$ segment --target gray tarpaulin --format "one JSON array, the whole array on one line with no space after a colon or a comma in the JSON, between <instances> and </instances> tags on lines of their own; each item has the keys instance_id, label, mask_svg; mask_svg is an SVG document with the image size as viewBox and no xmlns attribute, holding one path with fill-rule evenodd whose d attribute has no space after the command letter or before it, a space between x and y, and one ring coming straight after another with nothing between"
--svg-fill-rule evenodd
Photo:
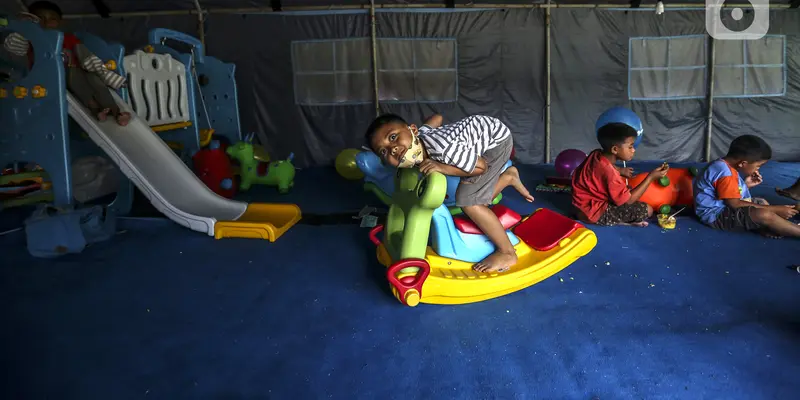
<instances>
[{"instance_id":1,"label":"gray tarpaulin","mask_svg":"<svg viewBox=\"0 0 800 400\"><path fill-rule=\"evenodd\" d=\"M694 161L702 158L707 115L707 72L693 67L710 65L710 55L699 51L698 43L707 42L704 11L668 11L660 17L649 11L554 10L552 19L553 37L553 64L552 147L553 155L566 148L588 149L595 145L593 120L605 109L618 105L631 107L643 120L645 128L644 138L637 154L638 159L677 161ZM712 157L723 156L732 138L744 134L758 134L772 145L776 160L800 160L800 130L795 128L800 109L799 75L800 49L800 13L772 11L769 35L779 35L749 42L746 51L742 41L716 41L716 71L712 145ZM782 94L784 68L786 72L786 93ZM638 67L667 67L661 70L635 69ZM629 100L635 98L649 97L647 100ZM754 64L771 66L747 67ZM629 95L629 65L631 82ZM745 79L749 84L745 94ZM729 97L739 93L744 97ZM785 60L782 52L785 41Z\"/></svg>"},{"instance_id":2,"label":"gray tarpaulin","mask_svg":"<svg viewBox=\"0 0 800 400\"><path fill-rule=\"evenodd\" d=\"M372 80L368 14L351 12L325 15L301 16L255 15L213 15L207 43L211 53L238 64L243 119L266 137L267 146L278 155L292 151L307 164L329 164L341 148L362 146L364 130L375 114L372 98ZM531 10L511 13L494 10L487 11L443 13L379 13L377 21L380 91L383 112L398 113L417 125L427 116L437 112L452 120L476 113L496 116L507 122L516 133L517 153L526 162L536 162L542 159L543 120L542 115L543 28L540 13ZM325 71L368 71L336 74L333 78ZM313 79L318 80L313 94L306 88ZM339 99L327 94L330 90L339 94ZM318 75L303 74L315 68ZM340 101L339 105L330 105L330 101ZM333 44L330 39L343 39ZM310 53L317 56L312 63Z\"/></svg>"},{"instance_id":3,"label":"gray tarpaulin","mask_svg":"<svg viewBox=\"0 0 800 400\"><path fill-rule=\"evenodd\" d=\"M714 99L714 115L712 145L712 156L723 155L732 139L742 134L755 134L762 137L771 144L773 151L773 159L787 161L800 161L800 130L797 125L800 120L800 13L797 9L781 12L771 11L769 34L785 36L785 56L783 61L786 65L785 95L775 97ZM722 60L727 63L736 62L730 58L741 55L742 51L731 46L728 60ZM754 73L753 68L748 68L748 76L763 77L763 74ZM770 81L756 82L758 86L772 86ZM754 52L749 44L746 53L752 56ZM772 61L747 60L749 64Z\"/></svg>"},{"instance_id":4,"label":"gray tarpaulin","mask_svg":"<svg viewBox=\"0 0 800 400\"><path fill-rule=\"evenodd\" d=\"M703 11L669 11L658 17L653 12L555 8L552 12L552 156L569 147L588 151L597 146L594 136L594 121L603 110L615 105L629 106L644 119L645 137L636 158L673 161L700 160L707 122L708 42ZM361 146L365 127L373 117L368 14L362 10L326 14L304 13L241 15L210 14L207 26L207 53L236 64L243 130L256 132L276 158L294 151L300 166L330 164L341 148ZM382 112L397 112L416 124L435 111L451 120L478 113L496 116L512 127L518 159L526 163L542 162L544 150L545 34L543 10L502 9L413 12L399 10L379 11L377 15ZM773 145L776 160L800 160L800 131L794 128L799 109L800 12L772 11L770 37L747 45L717 42L717 96L714 101L713 157L721 156L734 136L747 133L760 134ZM148 29L166 27L196 35L195 16L86 19L72 22L72 26L133 47L145 42Z\"/></svg>"}]
</instances>

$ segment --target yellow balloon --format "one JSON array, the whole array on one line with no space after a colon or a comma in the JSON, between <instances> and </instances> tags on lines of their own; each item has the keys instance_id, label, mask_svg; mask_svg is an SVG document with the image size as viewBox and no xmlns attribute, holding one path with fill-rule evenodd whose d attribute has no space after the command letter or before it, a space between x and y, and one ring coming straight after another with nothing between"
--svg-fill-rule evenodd
<instances>
[{"instance_id":1,"label":"yellow balloon","mask_svg":"<svg viewBox=\"0 0 800 400\"><path fill-rule=\"evenodd\" d=\"M356 180L363 179L364 175L357 165L356 160L356 155L363 151L359 149L344 149L336 158L335 163L335 167L338 173L343 177L350 180Z\"/></svg>"}]
</instances>

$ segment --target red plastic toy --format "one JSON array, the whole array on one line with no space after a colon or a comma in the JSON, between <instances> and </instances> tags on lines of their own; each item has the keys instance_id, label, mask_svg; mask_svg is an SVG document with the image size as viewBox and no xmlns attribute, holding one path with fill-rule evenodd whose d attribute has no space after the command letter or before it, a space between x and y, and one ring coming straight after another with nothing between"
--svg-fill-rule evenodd
<instances>
[{"instance_id":1,"label":"red plastic toy","mask_svg":"<svg viewBox=\"0 0 800 400\"><path fill-rule=\"evenodd\" d=\"M569 237L578 229L584 227L577 222L560 214L548 209L539 209L514 228L512 232L523 241L537 251L549 251L557 245L564 239Z\"/></svg>"},{"instance_id":2,"label":"red plastic toy","mask_svg":"<svg viewBox=\"0 0 800 400\"><path fill-rule=\"evenodd\" d=\"M195 173L206 186L219 195L228 198L233 198L236 193L236 187L231 162L225 151L227 146L216 141L212 141L207 148L199 150L192 158Z\"/></svg>"},{"instance_id":3,"label":"red plastic toy","mask_svg":"<svg viewBox=\"0 0 800 400\"><path fill-rule=\"evenodd\" d=\"M521 221L521 217L519 214L507 207L502 205L496 205L491 208L491 210L498 218L505 229L509 229ZM455 227L461 232L469 234L483 234L483 232L475 224L475 223L465 216L455 216L453 220Z\"/></svg>"}]
</instances>

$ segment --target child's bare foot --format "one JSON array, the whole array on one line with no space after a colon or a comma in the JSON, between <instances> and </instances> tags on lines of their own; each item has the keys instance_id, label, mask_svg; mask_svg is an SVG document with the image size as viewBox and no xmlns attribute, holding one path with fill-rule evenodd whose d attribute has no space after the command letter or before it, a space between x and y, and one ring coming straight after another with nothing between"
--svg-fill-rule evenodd
<instances>
[{"instance_id":1,"label":"child's bare foot","mask_svg":"<svg viewBox=\"0 0 800 400\"><path fill-rule=\"evenodd\" d=\"M526 201L530 202L534 202L534 197L530 193L521 181L517 167L511 166L507 168L503 174L508 174L511 178L510 185L514 187Z\"/></svg>"},{"instance_id":2,"label":"child's bare foot","mask_svg":"<svg viewBox=\"0 0 800 400\"><path fill-rule=\"evenodd\" d=\"M110 111L110 109L106 108L104 109L102 109L97 115L97 119L101 122L105 122Z\"/></svg>"},{"instance_id":3,"label":"child's bare foot","mask_svg":"<svg viewBox=\"0 0 800 400\"><path fill-rule=\"evenodd\" d=\"M120 112L116 118L117 122L120 126L126 126L129 122L131 118L131 117L130 113L126 112Z\"/></svg>"},{"instance_id":4,"label":"child's bare foot","mask_svg":"<svg viewBox=\"0 0 800 400\"><path fill-rule=\"evenodd\" d=\"M475 271L487 273L496 272L504 272L517 262L517 258L516 253L510 252L504 252L496 251L481 261L475 264L473 267Z\"/></svg>"},{"instance_id":5,"label":"child's bare foot","mask_svg":"<svg viewBox=\"0 0 800 400\"><path fill-rule=\"evenodd\" d=\"M795 188L793 185L792 187L784 189L778 188L775 189L777 194L781 196L789 198L796 201L800 201L800 188Z\"/></svg>"}]
</instances>

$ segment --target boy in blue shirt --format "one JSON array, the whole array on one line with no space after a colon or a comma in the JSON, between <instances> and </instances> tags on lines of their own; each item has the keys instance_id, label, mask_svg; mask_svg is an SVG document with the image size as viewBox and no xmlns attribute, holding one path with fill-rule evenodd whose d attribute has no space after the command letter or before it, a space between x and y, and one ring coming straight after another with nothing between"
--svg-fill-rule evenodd
<instances>
[{"instance_id":1,"label":"boy in blue shirt","mask_svg":"<svg viewBox=\"0 0 800 400\"><path fill-rule=\"evenodd\" d=\"M752 135L742 135L733 140L726 156L707 165L694 181L694 192L695 212L702 222L713 228L728 231L759 231L769 236L779 236L800 237L800 226L787 220L799 213L792 205L769 205L764 199L753 199L749 189L761 183L762 179L758 169L771 158L771 147L762 139Z\"/></svg>"}]
</instances>

